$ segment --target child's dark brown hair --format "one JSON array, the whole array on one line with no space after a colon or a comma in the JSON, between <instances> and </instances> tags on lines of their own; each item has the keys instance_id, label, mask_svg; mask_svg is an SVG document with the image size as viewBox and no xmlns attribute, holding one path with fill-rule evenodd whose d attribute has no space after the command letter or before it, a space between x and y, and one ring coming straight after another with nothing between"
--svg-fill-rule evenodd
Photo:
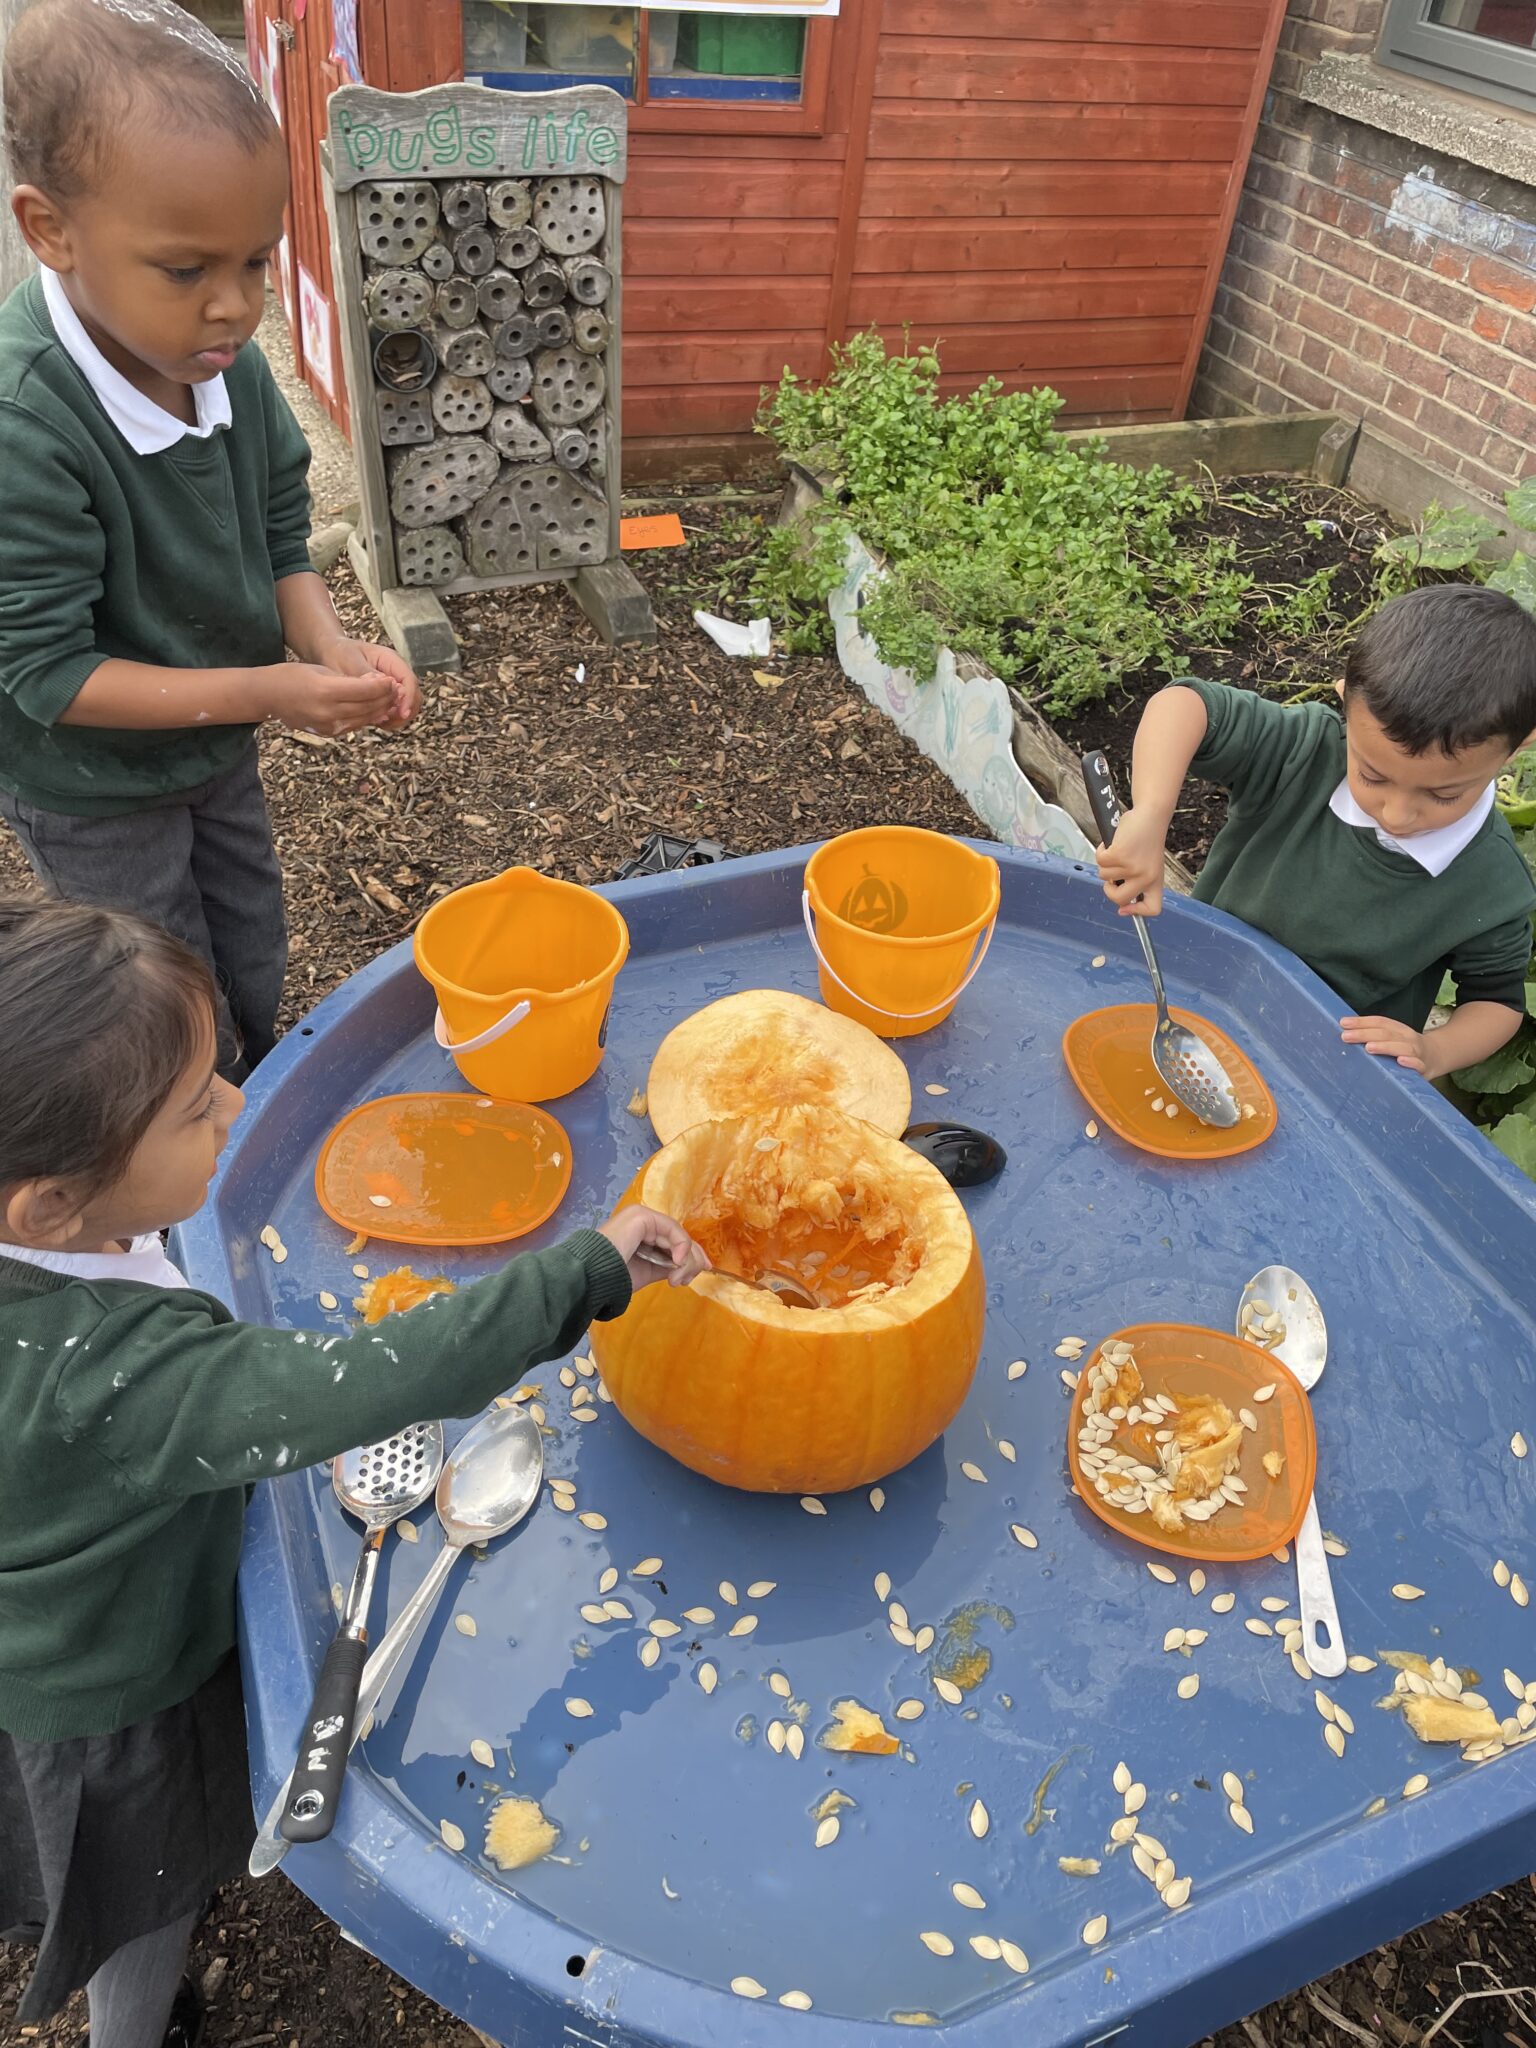
<instances>
[{"instance_id":1,"label":"child's dark brown hair","mask_svg":"<svg viewBox=\"0 0 1536 2048\"><path fill-rule=\"evenodd\" d=\"M214 987L204 962L179 941L131 914L31 895L0 896L0 1191L37 1178L78 1180L83 1200L92 1198L120 1178L149 1125L203 1048L213 1054Z\"/></svg>"}]
</instances>

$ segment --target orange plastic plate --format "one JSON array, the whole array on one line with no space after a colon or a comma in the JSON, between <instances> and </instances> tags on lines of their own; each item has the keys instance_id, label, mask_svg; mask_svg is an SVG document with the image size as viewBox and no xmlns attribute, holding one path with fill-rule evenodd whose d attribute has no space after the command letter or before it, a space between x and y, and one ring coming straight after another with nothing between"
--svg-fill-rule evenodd
<instances>
[{"instance_id":1,"label":"orange plastic plate","mask_svg":"<svg viewBox=\"0 0 1536 2048\"><path fill-rule=\"evenodd\" d=\"M571 1177L571 1146L566 1132L548 1112L528 1105L457 1093L397 1095L365 1102L338 1123L323 1143L316 1165L316 1194L322 1210L343 1228L393 1242L433 1246L481 1246L509 1241L532 1231L552 1215L564 1197Z\"/></svg>"},{"instance_id":2,"label":"orange plastic plate","mask_svg":"<svg viewBox=\"0 0 1536 2048\"><path fill-rule=\"evenodd\" d=\"M1196 1032L1211 1048L1233 1082L1239 1102L1255 1112L1225 1131L1202 1123L1182 1105L1174 1118L1152 1108L1155 1099L1172 1100L1150 1054L1156 1010L1154 1005L1117 1005L1082 1015L1067 1028L1062 1046L1071 1076L1094 1114L1120 1137L1137 1148L1165 1158L1185 1160L1219 1159L1252 1150L1271 1135L1277 1123L1277 1108L1265 1082L1237 1045L1217 1027L1193 1013L1172 1009L1173 1019Z\"/></svg>"},{"instance_id":3,"label":"orange plastic plate","mask_svg":"<svg viewBox=\"0 0 1536 2048\"><path fill-rule=\"evenodd\" d=\"M1296 1537L1315 1483L1316 1437L1309 1399L1294 1375L1275 1356L1237 1337L1193 1326L1154 1324L1123 1328L1102 1341L1130 1344L1148 1393L1166 1393L1177 1399L1209 1394L1225 1402L1235 1418L1244 1407L1256 1417L1258 1428L1246 1433L1239 1473L1250 1489L1242 1506L1230 1506L1205 1523L1189 1524L1183 1537L1165 1534L1146 1514L1128 1515L1105 1501L1081 1467L1078 1439L1091 1371L1100 1356L1098 1349L1084 1362L1068 1420L1068 1460L1074 1484L1086 1506L1107 1526L1145 1547L1201 1561L1242 1562L1264 1557ZM1260 1461L1268 1451L1281 1451L1286 1461L1279 1480L1270 1480ZM1271 1382L1277 1391L1266 1402L1254 1402L1254 1390Z\"/></svg>"}]
</instances>

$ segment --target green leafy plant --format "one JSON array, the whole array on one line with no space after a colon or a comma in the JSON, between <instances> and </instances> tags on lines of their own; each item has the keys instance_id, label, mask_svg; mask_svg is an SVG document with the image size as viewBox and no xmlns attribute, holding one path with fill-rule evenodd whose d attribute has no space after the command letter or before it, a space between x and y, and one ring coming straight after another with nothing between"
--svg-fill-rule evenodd
<instances>
[{"instance_id":1,"label":"green leafy plant","mask_svg":"<svg viewBox=\"0 0 1536 2048\"><path fill-rule=\"evenodd\" d=\"M1536 562L1517 549L1509 560L1496 566L1484 558L1492 543L1504 537L1508 530L1467 507L1446 509L1432 502L1418 526L1381 542L1375 550L1377 594L1382 602L1396 596L1434 575L1479 581L1510 594L1527 609L1536 612ZM1505 505L1513 524L1520 528L1536 528L1536 476L1505 492Z\"/></svg>"},{"instance_id":2,"label":"green leafy plant","mask_svg":"<svg viewBox=\"0 0 1536 2048\"><path fill-rule=\"evenodd\" d=\"M1200 534L1201 493L1162 470L1137 471L1065 439L1053 429L1062 401L1048 390L1008 394L992 379L965 397L941 398L939 353L929 347L889 354L880 336L869 333L838 349L830 376L813 386L788 373L766 399L757 424L782 453L827 482L826 494L789 540L776 533L759 554L748 595L804 646L816 630L811 617L841 578L847 540L855 534L884 557L887 573L866 591L863 618L885 660L931 679L942 646L977 658L1055 715L1067 715L1128 673L1150 667L1174 674L1179 640L1218 643L1233 635L1250 580L1238 570L1233 543Z\"/></svg>"}]
</instances>

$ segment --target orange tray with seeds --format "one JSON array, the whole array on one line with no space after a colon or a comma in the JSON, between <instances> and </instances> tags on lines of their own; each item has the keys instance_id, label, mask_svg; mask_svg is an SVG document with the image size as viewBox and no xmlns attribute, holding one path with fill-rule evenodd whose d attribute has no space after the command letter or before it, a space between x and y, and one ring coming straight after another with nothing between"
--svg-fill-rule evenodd
<instances>
[{"instance_id":1,"label":"orange tray with seeds","mask_svg":"<svg viewBox=\"0 0 1536 2048\"><path fill-rule=\"evenodd\" d=\"M1128 1327L1106 1338L1082 1365L1068 1424L1068 1462L1075 1487L1087 1507L1110 1528L1146 1547L1203 1562L1242 1562L1262 1558L1295 1539L1316 1479L1316 1439L1311 1407L1305 1390L1279 1359L1255 1345L1218 1331L1179 1324L1153 1324ZM1183 1520L1177 1478L1171 1498L1180 1506L1178 1526L1163 1527L1149 1511L1128 1512L1101 1493L1080 1441L1096 1394L1107 1420L1110 1406L1125 1406L1127 1416L1116 1420L1109 1448L1161 1472L1166 1449L1155 1441L1160 1428L1184 1433L1192 1460L1204 1449L1219 1472L1227 1461L1220 1448L1230 1427L1239 1431L1237 1475L1248 1488L1239 1503L1229 1503L1205 1520ZM1179 1405L1175 1413L1129 1424L1129 1412L1154 1396L1167 1396ZM1117 1375L1113 1389L1095 1390L1095 1372L1107 1364ZM1117 1347L1130 1347L1140 1385L1117 1362ZM1277 1474L1264 1466L1265 1457L1280 1461Z\"/></svg>"},{"instance_id":2,"label":"orange tray with seeds","mask_svg":"<svg viewBox=\"0 0 1536 2048\"><path fill-rule=\"evenodd\" d=\"M571 1178L571 1144L562 1126L544 1109L462 1093L420 1093L377 1098L355 1108L332 1129L321 1146L315 1170L316 1195L322 1210L344 1229L391 1242L440 1247L488 1246L521 1237L547 1220L563 1200Z\"/></svg>"},{"instance_id":3,"label":"orange tray with seeds","mask_svg":"<svg viewBox=\"0 0 1536 2048\"><path fill-rule=\"evenodd\" d=\"M1172 1007L1171 1017L1204 1038L1233 1082L1241 1112L1238 1123L1227 1130L1205 1125L1181 1105L1172 1117L1166 1111L1173 1098L1152 1062L1151 1044L1157 1013L1153 1004L1127 1004L1103 1008L1075 1019L1063 1036L1063 1050L1072 1079L1096 1116L1126 1142L1156 1156L1181 1160L1216 1159L1245 1153L1263 1143L1275 1130L1278 1109L1266 1083L1238 1046L1218 1027L1195 1014Z\"/></svg>"}]
</instances>

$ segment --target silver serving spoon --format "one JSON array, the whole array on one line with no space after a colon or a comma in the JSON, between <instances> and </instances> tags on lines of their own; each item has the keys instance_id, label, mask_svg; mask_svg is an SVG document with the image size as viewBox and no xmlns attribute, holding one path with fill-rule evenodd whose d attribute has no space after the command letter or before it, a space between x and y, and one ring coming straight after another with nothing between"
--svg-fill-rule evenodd
<instances>
[{"instance_id":1,"label":"silver serving spoon","mask_svg":"<svg viewBox=\"0 0 1536 2048\"><path fill-rule=\"evenodd\" d=\"M1261 1344L1283 1362L1308 1392L1319 1380L1327 1360L1327 1331L1320 1305L1307 1283L1290 1268L1273 1264L1254 1276L1241 1293L1235 1331L1240 1339ZM1314 1495L1310 1496L1295 1546L1304 1657L1316 1676L1334 1678L1346 1671L1347 1657ZM1280 1329L1264 1328L1278 1318Z\"/></svg>"},{"instance_id":2,"label":"silver serving spoon","mask_svg":"<svg viewBox=\"0 0 1536 2048\"><path fill-rule=\"evenodd\" d=\"M523 1406L491 1411L465 1434L446 1463L436 1489L436 1508L446 1539L430 1569L368 1659L359 1690L351 1743L367 1727L379 1700L439 1596L455 1561L468 1544L482 1544L505 1534L525 1516L538 1497L543 1477L543 1448L539 1429ZM289 1846L278 1830L289 1792L286 1783L269 1810L248 1862L249 1875L260 1878L279 1866Z\"/></svg>"},{"instance_id":3,"label":"silver serving spoon","mask_svg":"<svg viewBox=\"0 0 1536 2048\"><path fill-rule=\"evenodd\" d=\"M288 1841L316 1841L328 1836L334 1823L367 1652L367 1623L380 1551L386 1530L431 1495L443 1467L444 1441L440 1421L414 1423L386 1439L339 1455L332 1463L332 1485L341 1507L363 1522L366 1532L337 1632L323 1660L301 1736L298 1760L289 1779L289 1800L280 1826Z\"/></svg>"},{"instance_id":4,"label":"silver serving spoon","mask_svg":"<svg viewBox=\"0 0 1536 2048\"><path fill-rule=\"evenodd\" d=\"M1153 985L1157 1012L1151 1047L1154 1066L1166 1086L1184 1106L1207 1125L1229 1129L1239 1121L1240 1110L1233 1084L1214 1052L1194 1031L1171 1020L1162 975L1145 916L1132 916ZM1110 846L1123 815L1104 753L1094 752L1083 756L1083 776L1090 805L1104 845Z\"/></svg>"}]
</instances>

